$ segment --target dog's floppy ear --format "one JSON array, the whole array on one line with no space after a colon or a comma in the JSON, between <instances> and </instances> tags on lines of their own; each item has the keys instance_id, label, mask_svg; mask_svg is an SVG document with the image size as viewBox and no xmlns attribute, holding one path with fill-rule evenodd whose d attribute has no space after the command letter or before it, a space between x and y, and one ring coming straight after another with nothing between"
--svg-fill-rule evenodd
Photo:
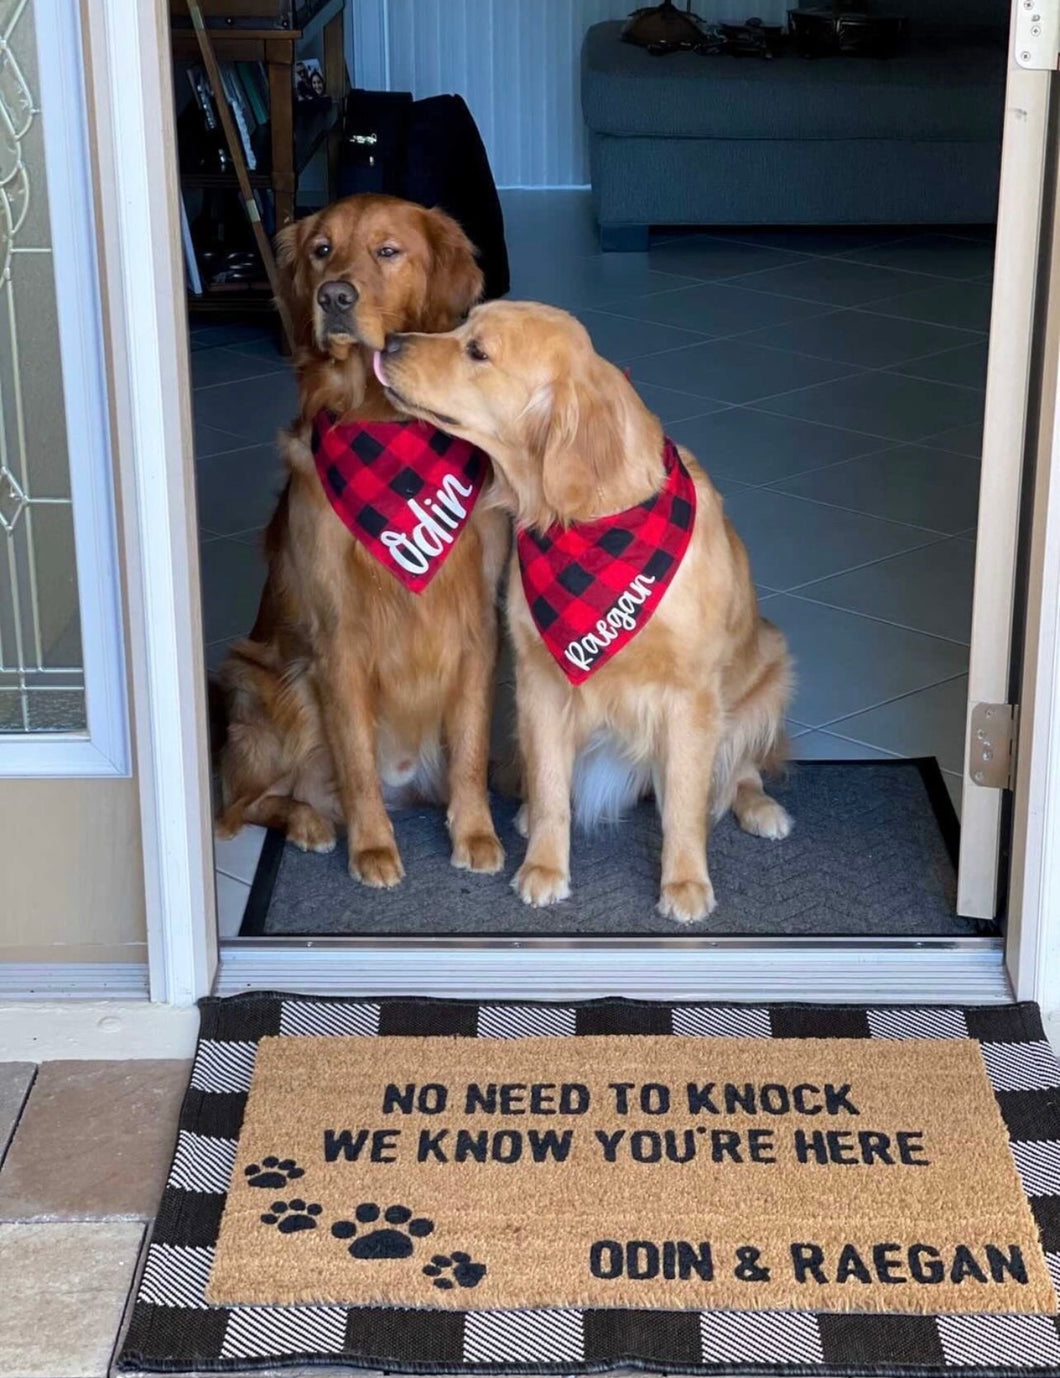
<instances>
[{"instance_id":1,"label":"dog's floppy ear","mask_svg":"<svg viewBox=\"0 0 1060 1378\"><path fill-rule=\"evenodd\" d=\"M309 325L309 304L306 299L304 251L309 239L316 230L318 217L315 213L287 225L276 234L274 242L276 260L284 301L295 322L296 328L300 333Z\"/></svg>"},{"instance_id":2,"label":"dog's floppy ear","mask_svg":"<svg viewBox=\"0 0 1060 1378\"><path fill-rule=\"evenodd\" d=\"M432 262L429 272L425 304L419 328L428 332L448 331L456 326L481 297L485 280L475 258L474 247L461 227L452 217L437 208L424 212L424 226L431 252Z\"/></svg>"},{"instance_id":3,"label":"dog's floppy ear","mask_svg":"<svg viewBox=\"0 0 1060 1378\"><path fill-rule=\"evenodd\" d=\"M293 222L282 229L276 234L274 242L277 265L289 276L294 272L308 239L315 230L318 219L317 214L311 214Z\"/></svg>"},{"instance_id":4,"label":"dog's floppy ear","mask_svg":"<svg viewBox=\"0 0 1060 1378\"><path fill-rule=\"evenodd\" d=\"M612 391L602 370L595 370L589 375L566 376L553 383L529 410L528 448L540 465L542 494L548 509L564 523L581 518L599 504L599 500L621 461L622 437Z\"/></svg>"}]
</instances>

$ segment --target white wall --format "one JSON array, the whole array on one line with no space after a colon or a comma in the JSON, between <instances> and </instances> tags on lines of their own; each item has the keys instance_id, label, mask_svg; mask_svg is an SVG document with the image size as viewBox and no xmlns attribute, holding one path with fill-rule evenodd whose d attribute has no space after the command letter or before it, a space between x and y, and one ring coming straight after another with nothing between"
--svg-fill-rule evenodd
<instances>
[{"instance_id":1,"label":"white wall","mask_svg":"<svg viewBox=\"0 0 1060 1378\"><path fill-rule=\"evenodd\" d=\"M585 185L589 179L579 93L579 55L584 30L603 19L625 17L634 7L633 0L356 0L352 19L355 84L373 89L410 90L418 98L450 91L464 96L482 133L498 185L520 187ZM788 0L702 0L693 7L704 20L744 20L752 11L769 22L783 22Z\"/></svg>"}]
</instances>

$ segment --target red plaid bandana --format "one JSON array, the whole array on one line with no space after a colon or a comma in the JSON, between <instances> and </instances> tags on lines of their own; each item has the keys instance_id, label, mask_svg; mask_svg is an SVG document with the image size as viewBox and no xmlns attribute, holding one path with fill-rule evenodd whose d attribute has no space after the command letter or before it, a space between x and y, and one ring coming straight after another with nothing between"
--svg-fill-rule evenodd
<instances>
[{"instance_id":1,"label":"red plaid bandana","mask_svg":"<svg viewBox=\"0 0 1060 1378\"><path fill-rule=\"evenodd\" d=\"M331 413L321 412L314 421L312 447L319 478L331 505L355 538L413 593L421 594L441 567L470 516L486 479L487 461L483 451L423 421L336 423Z\"/></svg>"},{"instance_id":2,"label":"red plaid bandana","mask_svg":"<svg viewBox=\"0 0 1060 1378\"><path fill-rule=\"evenodd\" d=\"M567 528L553 527L546 532L520 531L516 539L524 592L533 618L544 643L571 683L580 684L628 643L652 616L681 562L691 537L696 507L696 488L672 440L665 440L663 458L668 477L661 490L646 502L620 513Z\"/></svg>"}]
</instances>

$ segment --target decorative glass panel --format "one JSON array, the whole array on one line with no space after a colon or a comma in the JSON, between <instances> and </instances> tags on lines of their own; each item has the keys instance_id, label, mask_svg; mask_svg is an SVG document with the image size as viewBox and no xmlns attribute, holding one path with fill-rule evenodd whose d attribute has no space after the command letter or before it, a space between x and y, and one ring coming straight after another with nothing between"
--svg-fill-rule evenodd
<instances>
[{"instance_id":1,"label":"decorative glass panel","mask_svg":"<svg viewBox=\"0 0 1060 1378\"><path fill-rule=\"evenodd\" d=\"M70 488L70 467L59 346L59 312L54 281L42 125L39 108L33 0L0 0L0 733L87 732L79 602Z\"/></svg>"}]
</instances>

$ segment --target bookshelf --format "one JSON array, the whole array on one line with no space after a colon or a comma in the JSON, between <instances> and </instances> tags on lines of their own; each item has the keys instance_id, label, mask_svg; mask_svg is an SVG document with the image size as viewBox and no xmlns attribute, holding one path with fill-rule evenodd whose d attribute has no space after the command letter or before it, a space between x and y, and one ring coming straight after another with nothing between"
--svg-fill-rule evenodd
<instances>
[{"instance_id":1,"label":"bookshelf","mask_svg":"<svg viewBox=\"0 0 1060 1378\"><path fill-rule=\"evenodd\" d=\"M257 167L248 174L253 188L269 194L275 231L294 220L299 179L320 148L328 147L328 197L333 196L341 109L348 87L344 48L344 0L200 0L219 64L260 64L265 73L264 118L250 137ZM204 277L201 294L188 293L189 311L199 314L240 315L272 309L272 295L263 274L261 282L211 282ZM306 45L318 40L322 49L322 67L328 100L326 105L301 105L294 97L294 67ZM197 64L201 58L185 0L170 0L172 56L175 61ZM235 170L205 170L181 166L181 190L211 192L237 188Z\"/></svg>"}]
</instances>

